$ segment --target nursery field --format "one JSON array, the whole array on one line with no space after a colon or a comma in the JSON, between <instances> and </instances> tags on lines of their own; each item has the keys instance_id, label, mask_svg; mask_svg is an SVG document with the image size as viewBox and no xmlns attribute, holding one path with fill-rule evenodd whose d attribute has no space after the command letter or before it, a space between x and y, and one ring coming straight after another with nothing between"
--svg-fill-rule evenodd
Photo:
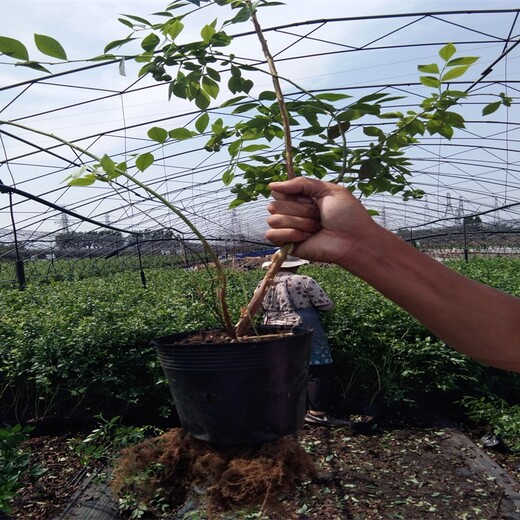
<instances>
[{"instance_id":1,"label":"nursery field","mask_svg":"<svg viewBox=\"0 0 520 520\"><path fill-rule=\"evenodd\" d=\"M103 463L122 446L175 424L170 395L150 341L160 335L213 326L217 323L210 303L213 282L210 271L148 270L146 290L136 272L76 281L27 286L25 291L2 289L0 301L0 482L0 510L14 518L53 519L65 508L89 471ZM490 453L514 477L518 477L520 437L519 375L485 367L451 350L400 309L348 273L332 266L307 266L301 271L316 278L335 301L335 310L324 316L324 325L331 340L336 363L335 414L346 417L356 414L361 403L377 404L382 413L378 431L363 436L343 429L329 430L304 428L298 438L301 446L315 458L321 473L317 481L300 481L295 490L285 492L282 502L287 511L268 518L516 518L512 503L492 474L473 477L466 457L456 459L449 429L431 423L432 416L455 422L476 443L485 432L499 437L509 453ZM520 261L496 258L451 265L466 275L520 296ZM263 274L255 270L232 273L229 290L235 317ZM176 518L206 519L204 511L192 508ZM235 518L262 518L258 507L244 514ZM139 518L138 503L127 509L127 517ZM107 424L116 415L120 422ZM460 471L449 471L455 463Z\"/></svg>"},{"instance_id":2,"label":"nursery field","mask_svg":"<svg viewBox=\"0 0 520 520\"><path fill-rule=\"evenodd\" d=\"M0 517L21 520L57 520L137 518L162 518L181 520L291 520L398 519L413 520L426 519L463 520L520 519L520 456L514 453L484 452L479 446L479 429L460 430L400 416L383 420L379 429L368 435L357 434L345 428L333 429L305 426L298 435L298 442L314 461L319 473L316 477L296 479L293 489L272 488L270 506L261 512L262 499L230 511L208 513L197 493L159 514L160 502L153 511L138 507L125 496L120 504L128 508L124 514L118 514L118 498L111 490L106 472L96 473L101 463L92 460L88 467L81 466L79 456L69 447L79 440L73 436L60 435L35 437L26 446L31 450L35 462L47 468L47 472L35 481L27 479L19 493L11 516Z\"/></svg>"}]
</instances>

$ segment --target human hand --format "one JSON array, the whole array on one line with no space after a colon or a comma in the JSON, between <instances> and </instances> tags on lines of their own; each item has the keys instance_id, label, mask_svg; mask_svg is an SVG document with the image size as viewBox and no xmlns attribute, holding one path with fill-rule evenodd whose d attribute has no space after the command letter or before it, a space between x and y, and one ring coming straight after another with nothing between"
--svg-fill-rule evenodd
<instances>
[{"instance_id":1,"label":"human hand","mask_svg":"<svg viewBox=\"0 0 520 520\"><path fill-rule=\"evenodd\" d=\"M335 263L347 267L353 255L359 250L358 245L376 232L379 227L372 219L366 210L346 188L331 183L303 177L269 184L275 201L269 204L268 210L271 214L267 222L271 228L265 234L266 238L276 245L295 243L293 254L310 260Z\"/></svg>"}]
</instances>

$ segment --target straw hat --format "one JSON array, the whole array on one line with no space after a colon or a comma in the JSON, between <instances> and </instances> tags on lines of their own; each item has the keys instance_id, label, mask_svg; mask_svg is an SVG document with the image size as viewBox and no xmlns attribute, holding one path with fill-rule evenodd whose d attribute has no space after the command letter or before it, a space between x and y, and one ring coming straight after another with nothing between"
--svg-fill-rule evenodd
<instances>
[{"instance_id":1,"label":"straw hat","mask_svg":"<svg viewBox=\"0 0 520 520\"><path fill-rule=\"evenodd\" d=\"M290 268L297 267L303 265L309 264L309 261L307 260L302 259L298 257L288 255L285 261L281 264L281 268ZM272 263L271 261L267 261L262 264L262 268L269 268Z\"/></svg>"}]
</instances>

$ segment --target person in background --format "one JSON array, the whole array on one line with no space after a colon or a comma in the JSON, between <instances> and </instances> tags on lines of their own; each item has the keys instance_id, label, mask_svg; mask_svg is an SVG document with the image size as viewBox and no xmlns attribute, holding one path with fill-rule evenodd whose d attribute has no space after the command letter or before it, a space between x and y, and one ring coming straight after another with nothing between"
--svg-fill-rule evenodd
<instances>
[{"instance_id":1,"label":"person in background","mask_svg":"<svg viewBox=\"0 0 520 520\"><path fill-rule=\"evenodd\" d=\"M335 184L314 179L299 177L292 180L270 184L274 201L270 203L268 223L271 228L266 233L265 237L275 245L294 243L293 253L306 259L337 264L365 281L416 318L449 346L485 364L506 370L520 372L520 299L465 277L409 245L400 238L377 224L362 205L348 189Z\"/></svg>"},{"instance_id":2,"label":"person in background","mask_svg":"<svg viewBox=\"0 0 520 520\"><path fill-rule=\"evenodd\" d=\"M298 268L302 265L308 264L308 261L292 256L288 256L275 276L262 302L263 312L263 321L265 325L301 326L313 329L307 396L307 411L304 422L314 425L335 426L348 426L348 422L331 416L328 412L333 381L333 361L327 337L320 321L320 312L327 311L333 308L333 302L317 282L311 277L297 274ZM270 267L271 261L263 263L262 268Z\"/></svg>"}]
</instances>

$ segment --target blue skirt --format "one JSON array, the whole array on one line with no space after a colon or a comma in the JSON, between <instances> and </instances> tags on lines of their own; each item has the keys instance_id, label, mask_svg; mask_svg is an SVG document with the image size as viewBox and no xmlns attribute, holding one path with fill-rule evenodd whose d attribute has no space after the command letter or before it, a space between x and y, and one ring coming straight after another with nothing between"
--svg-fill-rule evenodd
<instances>
[{"instance_id":1,"label":"blue skirt","mask_svg":"<svg viewBox=\"0 0 520 520\"><path fill-rule=\"evenodd\" d=\"M313 329L314 333L313 334L310 365L323 365L333 363L329 345L328 339L322 326L320 320L319 312L313 307L303 309L296 309L295 312L301 317L302 321L300 326Z\"/></svg>"}]
</instances>

